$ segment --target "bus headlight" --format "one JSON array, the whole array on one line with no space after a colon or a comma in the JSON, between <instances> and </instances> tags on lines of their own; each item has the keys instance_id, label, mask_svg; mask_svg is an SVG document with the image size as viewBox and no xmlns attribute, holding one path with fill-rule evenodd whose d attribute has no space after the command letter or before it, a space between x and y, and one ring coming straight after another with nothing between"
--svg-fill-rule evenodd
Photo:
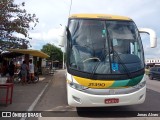
<instances>
[{"instance_id":1,"label":"bus headlight","mask_svg":"<svg viewBox=\"0 0 160 120\"><path fill-rule=\"evenodd\" d=\"M146 81L144 81L140 83L132 87L139 89L143 88L146 84Z\"/></svg>"},{"instance_id":2,"label":"bus headlight","mask_svg":"<svg viewBox=\"0 0 160 120\"><path fill-rule=\"evenodd\" d=\"M77 90L83 90L89 88L84 86L83 86L76 83L71 82L71 83L68 84L73 88Z\"/></svg>"}]
</instances>

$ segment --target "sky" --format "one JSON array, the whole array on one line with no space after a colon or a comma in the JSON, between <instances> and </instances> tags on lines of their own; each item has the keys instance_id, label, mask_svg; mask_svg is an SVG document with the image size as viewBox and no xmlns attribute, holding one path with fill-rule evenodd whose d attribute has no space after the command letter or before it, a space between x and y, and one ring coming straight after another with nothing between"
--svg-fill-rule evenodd
<instances>
[{"instance_id":1,"label":"sky","mask_svg":"<svg viewBox=\"0 0 160 120\"><path fill-rule=\"evenodd\" d=\"M142 41L144 49L145 57L146 58L160 58L160 14L160 0L72 0L72 4L71 4L71 0L15 0L15 3L19 4L20 3L25 2L25 8L27 12L33 14L34 12L39 19L39 22L35 29L31 31L29 31L29 33L32 38L32 40L30 40L32 47L31 49L35 49L39 50L43 48L41 47L47 43L50 43L56 45L57 47L59 42L58 38L60 30L60 24L62 25L66 25L67 23L68 18L69 14L80 13L92 13L109 14L126 16L132 18L133 20L136 24L138 28L150 28L154 30L156 32L157 36L157 47L155 48L150 48L150 44L149 37L150 36L142 34ZM70 7L71 5L71 10L70 11Z\"/></svg>"}]
</instances>

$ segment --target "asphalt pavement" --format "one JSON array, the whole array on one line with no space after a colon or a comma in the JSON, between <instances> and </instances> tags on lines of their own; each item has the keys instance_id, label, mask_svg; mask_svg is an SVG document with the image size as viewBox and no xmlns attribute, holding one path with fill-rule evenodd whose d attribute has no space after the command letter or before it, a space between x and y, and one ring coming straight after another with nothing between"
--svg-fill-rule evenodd
<instances>
[{"instance_id":1,"label":"asphalt pavement","mask_svg":"<svg viewBox=\"0 0 160 120\"><path fill-rule=\"evenodd\" d=\"M77 116L77 117L67 117L67 119L78 119L76 120L83 119L89 120L99 118L95 117L89 117L89 114L81 115L81 117L78 117L77 113L78 112L72 112L77 110L76 109L76 108L68 106L67 104L66 97L66 87L65 83L66 83L65 77L64 70L57 70L54 75L46 75L40 76L40 80L38 83L34 84L30 84L22 86L21 84L16 84L14 85L13 98L13 103L8 105L7 107L2 104L0 106L0 111L61 111L62 112L67 113L67 111L72 111L70 113L75 114L72 116ZM157 105L159 102L159 81L151 81L147 81L148 85L147 83L148 88L152 88L152 90L148 89L147 92L147 98L145 103L141 105L137 105L129 107L117 107L116 110L120 111L125 109L124 108L128 109L141 111L142 110L150 110L148 111L154 110L158 110L159 112L159 105ZM43 120L60 119L64 119L63 115L58 117L51 117L47 118L48 117L38 118L33 118L29 119L30 120ZM137 120L146 120L146 118L141 117L139 118L134 118ZM29 120L27 119L22 117L18 119L22 120ZM158 120L159 118L155 117L157 118L150 118L149 120L151 119ZM106 117L102 117L101 119L106 119ZM121 120L126 118L117 118ZM156 85L150 83L154 83L152 82L157 82L154 84ZM98 109L96 108L92 108L96 110ZM13 120L10 117L9 120ZM153 98L158 98L156 99L151 99ZM53 113L51 112L52 116L53 116ZM47 112L47 114L50 113L50 112ZM155 86L152 86L150 85L154 85ZM112 120L112 118L109 119Z\"/></svg>"}]
</instances>

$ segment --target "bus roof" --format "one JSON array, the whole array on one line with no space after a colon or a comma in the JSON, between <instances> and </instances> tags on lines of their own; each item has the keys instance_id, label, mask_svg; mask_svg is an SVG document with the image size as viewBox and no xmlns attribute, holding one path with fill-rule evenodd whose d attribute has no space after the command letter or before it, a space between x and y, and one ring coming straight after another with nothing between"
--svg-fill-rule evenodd
<instances>
[{"instance_id":1,"label":"bus roof","mask_svg":"<svg viewBox=\"0 0 160 120\"><path fill-rule=\"evenodd\" d=\"M132 20L132 19L128 17L115 15L105 14L73 14L68 18L86 18L99 19L103 19L116 20L130 20L128 21Z\"/></svg>"}]
</instances>

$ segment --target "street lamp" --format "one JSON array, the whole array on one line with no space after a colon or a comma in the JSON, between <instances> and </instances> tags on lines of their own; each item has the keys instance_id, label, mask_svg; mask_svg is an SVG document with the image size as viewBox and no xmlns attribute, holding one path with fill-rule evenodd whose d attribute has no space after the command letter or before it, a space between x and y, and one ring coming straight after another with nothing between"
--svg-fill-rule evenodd
<instances>
[{"instance_id":1,"label":"street lamp","mask_svg":"<svg viewBox=\"0 0 160 120\"><path fill-rule=\"evenodd\" d=\"M64 51L62 49L63 57L62 69L64 69ZM64 46L58 45L62 48L64 48Z\"/></svg>"},{"instance_id":2,"label":"street lamp","mask_svg":"<svg viewBox=\"0 0 160 120\"><path fill-rule=\"evenodd\" d=\"M63 54L63 70L64 68L64 52L62 50Z\"/></svg>"},{"instance_id":3,"label":"street lamp","mask_svg":"<svg viewBox=\"0 0 160 120\"><path fill-rule=\"evenodd\" d=\"M63 47L63 50L61 49L63 53L63 67L62 67L64 70L64 57L65 43L67 38L66 33L66 27L61 25L60 23L61 27L60 37L59 41L60 41L59 45L62 49Z\"/></svg>"},{"instance_id":4,"label":"street lamp","mask_svg":"<svg viewBox=\"0 0 160 120\"><path fill-rule=\"evenodd\" d=\"M51 66L52 64L51 69L53 69L53 57L55 60L54 56L56 53L57 52L52 52L52 57Z\"/></svg>"}]
</instances>

